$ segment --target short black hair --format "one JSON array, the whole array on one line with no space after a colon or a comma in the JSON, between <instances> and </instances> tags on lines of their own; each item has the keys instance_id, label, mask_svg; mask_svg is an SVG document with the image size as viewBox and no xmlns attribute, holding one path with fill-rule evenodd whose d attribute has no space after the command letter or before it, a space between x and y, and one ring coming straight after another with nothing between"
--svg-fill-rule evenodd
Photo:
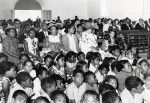
<instances>
[{"instance_id":1,"label":"short black hair","mask_svg":"<svg viewBox=\"0 0 150 103\"><path fill-rule=\"evenodd\" d=\"M66 99L66 102L68 100L66 94L64 94L64 92L60 90L56 90L51 93L51 98L54 102L60 94L61 95Z\"/></svg>"},{"instance_id":2,"label":"short black hair","mask_svg":"<svg viewBox=\"0 0 150 103\"><path fill-rule=\"evenodd\" d=\"M19 84L21 84L21 82L24 82L29 79L32 79L29 73L27 72L19 72L16 76L16 82Z\"/></svg>"},{"instance_id":3,"label":"short black hair","mask_svg":"<svg viewBox=\"0 0 150 103\"><path fill-rule=\"evenodd\" d=\"M61 80L63 84L65 84L65 80L59 75L58 74L55 74L51 75L52 79L53 77L56 83L58 80Z\"/></svg>"},{"instance_id":4,"label":"short black hair","mask_svg":"<svg viewBox=\"0 0 150 103\"><path fill-rule=\"evenodd\" d=\"M104 83L102 83L99 87L99 91L101 95L109 91L114 90L115 92L115 88L112 86L108 84Z\"/></svg>"},{"instance_id":5,"label":"short black hair","mask_svg":"<svg viewBox=\"0 0 150 103\"><path fill-rule=\"evenodd\" d=\"M102 64L98 67L98 71L99 69L100 71L104 69L105 67L108 73L109 70L109 65L103 64Z\"/></svg>"},{"instance_id":6,"label":"short black hair","mask_svg":"<svg viewBox=\"0 0 150 103\"><path fill-rule=\"evenodd\" d=\"M97 101L100 101L99 95L93 90L86 90L84 94L83 95L82 101L84 101L87 94L88 95L95 96Z\"/></svg>"},{"instance_id":7,"label":"short black hair","mask_svg":"<svg viewBox=\"0 0 150 103\"><path fill-rule=\"evenodd\" d=\"M116 99L119 98L120 99L119 95L114 91L109 91L105 93L102 95L102 103L116 103Z\"/></svg>"},{"instance_id":8,"label":"short black hair","mask_svg":"<svg viewBox=\"0 0 150 103\"><path fill-rule=\"evenodd\" d=\"M8 58L7 55L3 54L5 53L0 53L0 59L6 57L4 58Z\"/></svg>"},{"instance_id":9,"label":"short black hair","mask_svg":"<svg viewBox=\"0 0 150 103\"><path fill-rule=\"evenodd\" d=\"M24 57L24 56L27 57L28 60L30 60L30 58L28 54L22 53L24 54L20 54L19 56L19 60L23 59L21 58Z\"/></svg>"},{"instance_id":10,"label":"short black hair","mask_svg":"<svg viewBox=\"0 0 150 103\"><path fill-rule=\"evenodd\" d=\"M25 66L27 62L31 62L32 66L34 67L35 66L33 61L29 59L30 60L26 60L23 65L24 66Z\"/></svg>"},{"instance_id":11,"label":"short black hair","mask_svg":"<svg viewBox=\"0 0 150 103\"><path fill-rule=\"evenodd\" d=\"M53 57L49 55L46 55L44 58L44 62L49 58L51 58L53 61Z\"/></svg>"},{"instance_id":12,"label":"short black hair","mask_svg":"<svg viewBox=\"0 0 150 103\"><path fill-rule=\"evenodd\" d=\"M67 24L65 29L65 33L68 33L70 28L74 26L74 24L72 23L68 24Z\"/></svg>"},{"instance_id":13,"label":"short black hair","mask_svg":"<svg viewBox=\"0 0 150 103\"><path fill-rule=\"evenodd\" d=\"M49 72L48 71L45 67L39 66L40 67L36 69L36 74L37 76L42 75L43 71Z\"/></svg>"},{"instance_id":14,"label":"short black hair","mask_svg":"<svg viewBox=\"0 0 150 103\"><path fill-rule=\"evenodd\" d=\"M15 98L19 95L22 95L28 98L28 95L22 90L18 90L14 92L12 97Z\"/></svg>"},{"instance_id":15,"label":"short black hair","mask_svg":"<svg viewBox=\"0 0 150 103\"><path fill-rule=\"evenodd\" d=\"M88 64L84 61L79 61L76 66L76 69L81 69L82 71L83 66Z\"/></svg>"},{"instance_id":16,"label":"short black hair","mask_svg":"<svg viewBox=\"0 0 150 103\"><path fill-rule=\"evenodd\" d=\"M138 77L134 76L130 76L126 78L125 81L125 87L128 88L126 89L130 91L134 88L136 88L140 85L144 85L143 84L142 80Z\"/></svg>"},{"instance_id":17,"label":"short black hair","mask_svg":"<svg viewBox=\"0 0 150 103\"><path fill-rule=\"evenodd\" d=\"M48 78L44 78L41 82L41 86L42 88L46 93L46 90L49 84L50 86L55 85L56 85L55 79L52 77L46 77Z\"/></svg>"},{"instance_id":18,"label":"short black hair","mask_svg":"<svg viewBox=\"0 0 150 103\"><path fill-rule=\"evenodd\" d=\"M95 78L95 74L93 72L89 71L85 73L84 76L84 81L87 82L89 77L89 76L93 75Z\"/></svg>"},{"instance_id":19,"label":"short black hair","mask_svg":"<svg viewBox=\"0 0 150 103\"><path fill-rule=\"evenodd\" d=\"M66 61L73 56L76 57L76 53L72 51L70 51L66 54L65 59Z\"/></svg>"},{"instance_id":20,"label":"short black hair","mask_svg":"<svg viewBox=\"0 0 150 103\"><path fill-rule=\"evenodd\" d=\"M41 96L37 98L36 98L34 102L35 103L39 103L39 101L42 101L46 103L50 103L50 101L45 97Z\"/></svg>"},{"instance_id":21,"label":"short black hair","mask_svg":"<svg viewBox=\"0 0 150 103\"><path fill-rule=\"evenodd\" d=\"M115 61L111 64L111 68L113 72L114 71L117 70L118 72L122 71L123 67L124 69L124 65L122 65L119 61Z\"/></svg>"},{"instance_id":22,"label":"short black hair","mask_svg":"<svg viewBox=\"0 0 150 103\"><path fill-rule=\"evenodd\" d=\"M83 71L80 69L77 69L73 70L73 77L75 77L78 73L82 73L80 74L84 75Z\"/></svg>"}]
</instances>

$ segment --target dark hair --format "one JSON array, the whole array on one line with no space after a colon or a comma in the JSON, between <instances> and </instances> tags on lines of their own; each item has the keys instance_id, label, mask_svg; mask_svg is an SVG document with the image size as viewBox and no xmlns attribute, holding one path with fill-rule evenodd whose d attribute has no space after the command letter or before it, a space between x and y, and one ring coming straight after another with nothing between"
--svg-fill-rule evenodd
<instances>
[{"instance_id":1,"label":"dark hair","mask_svg":"<svg viewBox=\"0 0 150 103\"><path fill-rule=\"evenodd\" d=\"M35 103L39 103L39 101L44 101L46 103L50 103L50 101L45 97L39 96L41 97L36 98L34 102Z\"/></svg>"},{"instance_id":2,"label":"dark hair","mask_svg":"<svg viewBox=\"0 0 150 103\"><path fill-rule=\"evenodd\" d=\"M18 90L14 92L12 97L15 98L20 95L22 95L26 97L28 97L28 95L22 90Z\"/></svg>"},{"instance_id":3,"label":"dark hair","mask_svg":"<svg viewBox=\"0 0 150 103\"><path fill-rule=\"evenodd\" d=\"M79 61L76 66L76 69L81 69L82 71L83 66L88 64L84 61Z\"/></svg>"},{"instance_id":4,"label":"dark hair","mask_svg":"<svg viewBox=\"0 0 150 103\"><path fill-rule=\"evenodd\" d=\"M19 56L19 60L23 59L21 58L23 57L25 56L26 58L27 56L27 60L31 60L30 59L29 55L24 53L25 54L20 54Z\"/></svg>"},{"instance_id":5,"label":"dark hair","mask_svg":"<svg viewBox=\"0 0 150 103\"><path fill-rule=\"evenodd\" d=\"M59 75L58 74L54 74L50 77L54 78L55 82L58 82L56 81L61 80L63 84L65 84L65 80Z\"/></svg>"},{"instance_id":6,"label":"dark hair","mask_svg":"<svg viewBox=\"0 0 150 103\"><path fill-rule=\"evenodd\" d=\"M67 94L63 94L65 93L59 90L56 90L51 93L51 98L54 102L60 94L61 95L66 99L66 103L68 99L66 95Z\"/></svg>"},{"instance_id":7,"label":"dark hair","mask_svg":"<svg viewBox=\"0 0 150 103\"><path fill-rule=\"evenodd\" d=\"M97 101L100 101L99 95L93 90L89 90L85 91L85 93L83 95L82 101L84 101L87 94L88 95L95 96Z\"/></svg>"},{"instance_id":8,"label":"dark hair","mask_svg":"<svg viewBox=\"0 0 150 103\"><path fill-rule=\"evenodd\" d=\"M4 57L7 58L8 58L7 55L3 54L5 53L0 53L0 59Z\"/></svg>"},{"instance_id":9,"label":"dark hair","mask_svg":"<svg viewBox=\"0 0 150 103\"><path fill-rule=\"evenodd\" d=\"M105 67L106 69L108 74L109 69L109 65L103 64L101 64L98 68L99 71L102 71Z\"/></svg>"},{"instance_id":10,"label":"dark hair","mask_svg":"<svg viewBox=\"0 0 150 103\"><path fill-rule=\"evenodd\" d=\"M82 24L79 24L78 23L77 28L81 26L82 28Z\"/></svg>"},{"instance_id":11,"label":"dark hair","mask_svg":"<svg viewBox=\"0 0 150 103\"><path fill-rule=\"evenodd\" d=\"M109 91L105 93L102 95L102 103L116 103L116 99L119 98L120 99L119 95L114 91Z\"/></svg>"},{"instance_id":12,"label":"dark hair","mask_svg":"<svg viewBox=\"0 0 150 103\"><path fill-rule=\"evenodd\" d=\"M65 59L66 61L70 59L72 56L76 57L76 53L72 51L70 51L66 54Z\"/></svg>"},{"instance_id":13,"label":"dark hair","mask_svg":"<svg viewBox=\"0 0 150 103\"><path fill-rule=\"evenodd\" d=\"M79 61L79 56L82 55L86 55L82 52L80 52L77 54L77 58Z\"/></svg>"},{"instance_id":14,"label":"dark hair","mask_svg":"<svg viewBox=\"0 0 150 103\"><path fill-rule=\"evenodd\" d=\"M78 73L82 73L80 74L84 75L83 71L80 69L77 69L73 70L73 77L75 77Z\"/></svg>"},{"instance_id":15,"label":"dark hair","mask_svg":"<svg viewBox=\"0 0 150 103\"><path fill-rule=\"evenodd\" d=\"M125 67L118 62L120 61L114 61L113 63L112 61L111 68L112 72L113 71L117 70L118 72L123 71L121 70Z\"/></svg>"},{"instance_id":16,"label":"dark hair","mask_svg":"<svg viewBox=\"0 0 150 103\"><path fill-rule=\"evenodd\" d=\"M28 36L32 30L35 34L36 32L37 31L33 28L30 28L28 31Z\"/></svg>"},{"instance_id":17,"label":"dark hair","mask_svg":"<svg viewBox=\"0 0 150 103\"><path fill-rule=\"evenodd\" d=\"M112 55L113 51L118 50L119 50L120 53L120 49L119 46L115 45L111 46L109 46L109 51Z\"/></svg>"},{"instance_id":18,"label":"dark hair","mask_svg":"<svg viewBox=\"0 0 150 103\"><path fill-rule=\"evenodd\" d=\"M109 81L112 79L113 79L117 81L117 88L115 89L118 89L119 85L118 79L114 76L112 75L108 75L104 78L103 83L111 82Z\"/></svg>"},{"instance_id":19,"label":"dark hair","mask_svg":"<svg viewBox=\"0 0 150 103\"><path fill-rule=\"evenodd\" d=\"M75 24L71 23L67 25L66 24L65 33L68 33L69 32L69 28L70 30L74 25Z\"/></svg>"},{"instance_id":20,"label":"dark hair","mask_svg":"<svg viewBox=\"0 0 150 103\"><path fill-rule=\"evenodd\" d=\"M44 71L48 72L48 71L45 67L39 66L39 68L36 68L36 74L37 76L42 75L42 74Z\"/></svg>"},{"instance_id":21,"label":"dark hair","mask_svg":"<svg viewBox=\"0 0 150 103\"><path fill-rule=\"evenodd\" d=\"M92 76L96 77L94 73L90 71L89 71L85 73L84 76L84 81L87 82L88 82L89 76L94 75Z\"/></svg>"},{"instance_id":22,"label":"dark hair","mask_svg":"<svg viewBox=\"0 0 150 103\"><path fill-rule=\"evenodd\" d=\"M25 82L26 80L31 79L31 77L29 73L25 72L19 72L16 76L16 82L19 84L21 84L21 82Z\"/></svg>"},{"instance_id":23,"label":"dark hair","mask_svg":"<svg viewBox=\"0 0 150 103\"><path fill-rule=\"evenodd\" d=\"M65 59L65 55L63 54L58 54L55 58L56 62L57 61L62 58L64 57Z\"/></svg>"},{"instance_id":24,"label":"dark hair","mask_svg":"<svg viewBox=\"0 0 150 103\"><path fill-rule=\"evenodd\" d=\"M139 64L140 65L144 62L148 63L149 64L147 60L145 59L144 59L140 61Z\"/></svg>"},{"instance_id":25,"label":"dark hair","mask_svg":"<svg viewBox=\"0 0 150 103\"><path fill-rule=\"evenodd\" d=\"M117 60L113 57L105 57L103 61L103 64L107 65L111 65L109 64L112 63L113 60Z\"/></svg>"},{"instance_id":26,"label":"dark hair","mask_svg":"<svg viewBox=\"0 0 150 103\"><path fill-rule=\"evenodd\" d=\"M48 85L50 85L51 88L52 85L56 85L55 80L53 77L46 77L48 78L44 78L41 82L41 86L42 88L46 93L46 89L49 87Z\"/></svg>"},{"instance_id":27,"label":"dark hair","mask_svg":"<svg viewBox=\"0 0 150 103\"><path fill-rule=\"evenodd\" d=\"M134 76L130 76L126 78L125 83L125 87L128 88L126 89L130 91L134 88L136 88L140 85L144 85L143 84L142 80L138 77Z\"/></svg>"},{"instance_id":28,"label":"dark hair","mask_svg":"<svg viewBox=\"0 0 150 103\"><path fill-rule=\"evenodd\" d=\"M56 28L57 31L58 29L59 28L55 25L52 25L52 27L51 25L49 29L51 30L53 26L54 27Z\"/></svg>"},{"instance_id":29,"label":"dark hair","mask_svg":"<svg viewBox=\"0 0 150 103\"><path fill-rule=\"evenodd\" d=\"M46 55L44 58L44 62L49 58L51 58L53 61L53 57L49 55Z\"/></svg>"},{"instance_id":30,"label":"dark hair","mask_svg":"<svg viewBox=\"0 0 150 103\"><path fill-rule=\"evenodd\" d=\"M13 30L14 30L15 34L15 38L17 36L17 32L15 28L8 28L5 30L5 34L8 35L9 35L10 31Z\"/></svg>"},{"instance_id":31,"label":"dark hair","mask_svg":"<svg viewBox=\"0 0 150 103\"><path fill-rule=\"evenodd\" d=\"M115 91L115 88L112 86L108 84L104 83L99 86L99 91L101 95L102 95L107 92L113 90Z\"/></svg>"}]
</instances>

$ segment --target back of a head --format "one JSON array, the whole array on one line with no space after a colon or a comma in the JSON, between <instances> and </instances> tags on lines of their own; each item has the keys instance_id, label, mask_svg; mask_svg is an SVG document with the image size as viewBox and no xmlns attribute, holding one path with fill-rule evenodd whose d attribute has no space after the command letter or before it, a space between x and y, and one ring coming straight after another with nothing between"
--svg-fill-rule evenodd
<instances>
[{"instance_id":1,"label":"back of a head","mask_svg":"<svg viewBox=\"0 0 150 103\"><path fill-rule=\"evenodd\" d=\"M108 84L104 83L100 85L99 90L99 91L101 95L109 91L115 91L115 88L112 86Z\"/></svg>"},{"instance_id":2,"label":"back of a head","mask_svg":"<svg viewBox=\"0 0 150 103\"><path fill-rule=\"evenodd\" d=\"M143 84L142 80L138 77L134 76L130 76L126 78L125 83L125 87L128 88L126 89L130 91L134 88L136 88L140 85L144 85Z\"/></svg>"},{"instance_id":3,"label":"back of a head","mask_svg":"<svg viewBox=\"0 0 150 103\"><path fill-rule=\"evenodd\" d=\"M58 90L56 90L52 92L51 95L51 99L54 101L56 101L58 97L58 96L62 96L66 101L67 103L68 99L65 93L64 95L64 92L59 90Z\"/></svg>"},{"instance_id":4,"label":"back of a head","mask_svg":"<svg viewBox=\"0 0 150 103\"><path fill-rule=\"evenodd\" d=\"M31 79L31 77L29 73L25 72L19 72L16 76L16 82L19 84L21 84L21 82L25 82L26 80Z\"/></svg>"},{"instance_id":5,"label":"back of a head","mask_svg":"<svg viewBox=\"0 0 150 103\"><path fill-rule=\"evenodd\" d=\"M39 96L41 97L36 98L34 102L35 103L50 103L50 101L45 97Z\"/></svg>"},{"instance_id":6,"label":"back of a head","mask_svg":"<svg viewBox=\"0 0 150 103\"><path fill-rule=\"evenodd\" d=\"M19 95L27 98L29 96L22 90L18 90L13 93L13 98L15 99L18 95L19 97Z\"/></svg>"},{"instance_id":7,"label":"back of a head","mask_svg":"<svg viewBox=\"0 0 150 103\"><path fill-rule=\"evenodd\" d=\"M120 99L118 95L115 91L109 91L107 92L102 95L102 103L117 103L115 102L119 100L120 102Z\"/></svg>"}]
</instances>

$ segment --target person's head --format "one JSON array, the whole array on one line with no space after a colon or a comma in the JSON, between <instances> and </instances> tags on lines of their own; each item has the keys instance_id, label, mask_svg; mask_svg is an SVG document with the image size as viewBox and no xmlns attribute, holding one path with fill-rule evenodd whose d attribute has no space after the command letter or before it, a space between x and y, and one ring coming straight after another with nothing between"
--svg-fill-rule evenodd
<instances>
[{"instance_id":1,"label":"person's head","mask_svg":"<svg viewBox=\"0 0 150 103\"><path fill-rule=\"evenodd\" d=\"M133 59L134 58L134 54L131 50L127 50L129 51L126 51L125 56L129 59Z\"/></svg>"},{"instance_id":2,"label":"person's head","mask_svg":"<svg viewBox=\"0 0 150 103\"><path fill-rule=\"evenodd\" d=\"M137 50L136 46L135 46L131 44L130 44L127 49L128 50L130 50L134 53L132 54L137 54Z\"/></svg>"},{"instance_id":3,"label":"person's head","mask_svg":"<svg viewBox=\"0 0 150 103\"><path fill-rule=\"evenodd\" d=\"M24 70L29 73L34 69L34 62L31 60L26 60L24 63Z\"/></svg>"},{"instance_id":4,"label":"person's head","mask_svg":"<svg viewBox=\"0 0 150 103\"><path fill-rule=\"evenodd\" d=\"M102 42L101 49L104 51L108 51L109 44L108 40L103 40Z\"/></svg>"},{"instance_id":5,"label":"person's head","mask_svg":"<svg viewBox=\"0 0 150 103\"><path fill-rule=\"evenodd\" d=\"M48 68L52 66L53 64L53 58L49 55L48 55L44 57L44 60L45 64Z\"/></svg>"},{"instance_id":6,"label":"person's head","mask_svg":"<svg viewBox=\"0 0 150 103\"><path fill-rule=\"evenodd\" d=\"M83 32L82 24L78 24L77 27L77 31L79 32Z\"/></svg>"},{"instance_id":7,"label":"person's head","mask_svg":"<svg viewBox=\"0 0 150 103\"><path fill-rule=\"evenodd\" d=\"M141 17L139 20L139 24L143 24L144 22L144 21Z\"/></svg>"},{"instance_id":8,"label":"person's head","mask_svg":"<svg viewBox=\"0 0 150 103\"><path fill-rule=\"evenodd\" d=\"M7 55L3 54L5 53L0 53L0 62L7 61L7 57L8 59Z\"/></svg>"},{"instance_id":9,"label":"person's head","mask_svg":"<svg viewBox=\"0 0 150 103\"><path fill-rule=\"evenodd\" d=\"M150 71L148 71L148 72L144 74L144 82L146 86L146 88L147 86L149 90L150 86Z\"/></svg>"},{"instance_id":10,"label":"person's head","mask_svg":"<svg viewBox=\"0 0 150 103\"><path fill-rule=\"evenodd\" d=\"M53 25L53 26L50 27L50 30L51 34L56 35L57 35L58 31L58 28L57 27Z\"/></svg>"},{"instance_id":11,"label":"person's head","mask_svg":"<svg viewBox=\"0 0 150 103\"><path fill-rule=\"evenodd\" d=\"M91 86L92 86L97 83L96 77L94 73L90 71L89 71L85 73L84 76L85 82L89 84Z\"/></svg>"},{"instance_id":12,"label":"person's head","mask_svg":"<svg viewBox=\"0 0 150 103\"><path fill-rule=\"evenodd\" d=\"M101 64L98 68L98 69L103 76L106 76L109 70L109 65L103 64Z\"/></svg>"},{"instance_id":13,"label":"person's head","mask_svg":"<svg viewBox=\"0 0 150 103\"><path fill-rule=\"evenodd\" d=\"M77 55L78 62L79 61L85 61L85 54L83 52L79 52Z\"/></svg>"},{"instance_id":14,"label":"person's head","mask_svg":"<svg viewBox=\"0 0 150 103\"><path fill-rule=\"evenodd\" d=\"M63 92L59 90L56 90L51 93L51 98L53 102L54 103L67 103L67 97Z\"/></svg>"},{"instance_id":15,"label":"person's head","mask_svg":"<svg viewBox=\"0 0 150 103\"><path fill-rule=\"evenodd\" d=\"M26 103L27 101L28 95L22 90L18 90L14 92L13 95L14 102L12 103Z\"/></svg>"},{"instance_id":16,"label":"person's head","mask_svg":"<svg viewBox=\"0 0 150 103\"><path fill-rule=\"evenodd\" d=\"M55 79L57 89L63 91L65 90L65 81L61 76L57 74L53 74L51 77Z\"/></svg>"},{"instance_id":17,"label":"person's head","mask_svg":"<svg viewBox=\"0 0 150 103\"><path fill-rule=\"evenodd\" d=\"M120 48L116 45L112 46L109 47L109 52L116 57L119 57L120 55Z\"/></svg>"},{"instance_id":18,"label":"person's head","mask_svg":"<svg viewBox=\"0 0 150 103\"><path fill-rule=\"evenodd\" d=\"M77 62L76 61L76 53L72 51L70 51L66 54L65 59L65 60L71 63Z\"/></svg>"},{"instance_id":19,"label":"person's head","mask_svg":"<svg viewBox=\"0 0 150 103\"><path fill-rule=\"evenodd\" d=\"M91 63L94 65L99 65L100 60L99 56L95 53L94 52L91 56Z\"/></svg>"},{"instance_id":20,"label":"person's head","mask_svg":"<svg viewBox=\"0 0 150 103\"><path fill-rule=\"evenodd\" d=\"M103 65L104 64L111 66L111 64L115 61L117 60L113 57L105 57L103 61Z\"/></svg>"},{"instance_id":21,"label":"person's head","mask_svg":"<svg viewBox=\"0 0 150 103\"><path fill-rule=\"evenodd\" d=\"M143 90L143 84L142 80L138 77L134 76L130 76L126 78L125 81L125 86L128 91L135 93L141 93Z\"/></svg>"},{"instance_id":22,"label":"person's head","mask_svg":"<svg viewBox=\"0 0 150 103\"><path fill-rule=\"evenodd\" d=\"M1 68L5 70L3 72L6 74L4 75L10 78L15 78L16 76L16 67L14 63L10 62L4 62L6 61L2 62L1 63L0 65L3 67Z\"/></svg>"},{"instance_id":23,"label":"person's head","mask_svg":"<svg viewBox=\"0 0 150 103\"><path fill-rule=\"evenodd\" d=\"M109 34L110 38L114 38L115 37L115 33L112 29L110 32L109 30Z\"/></svg>"},{"instance_id":24,"label":"person's head","mask_svg":"<svg viewBox=\"0 0 150 103\"><path fill-rule=\"evenodd\" d=\"M33 84L32 79L29 73L27 72L19 72L16 76L16 82L22 86L24 88L33 88Z\"/></svg>"},{"instance_id":25,"label":"person's head","mask_svg":"<svg viewBox=\"0 0 150 103\"><path fill-rule=\"evenodd\" d=\"M115 76L111 75L107 75L103 81L103 82L107 84L107 83L111 85L116 89L117 89L119 85L118 80Z\"/></svg>"},{"instance_id":26,"label":"person's head","mask_svg":"<svg viewBox=\"0 0 150 103\"><path fill-rule=\"evenodd\" d=\"M110 91L114 90L115 92L115 88L111 85L107 83L102 83L99 87L99 91L101 95L102 95L107 92Z\"/></svg>"},{"instance_id":27,"label":"person's head","mask_svg":"<svg viewBox=\"0 0 150 103\"><path fill-rule=\"evenodd\" d=\"M44 78L41 82L41 86L45 93L49 95L50 97L51 95L51 94L55 89L56 91L56 83L54 78L52 77L46 77L48 78Z\"/></svg>"},{"instance_id":28,"label":"person's head","mask_svg":"<svg viewBox=\"0 0 150 103\"><path fill-rule=\"evenodd\" d=\"M74 34L75 32L75 27L73 23L72 24L68 24L65 29L65 32L70 34Z\"/></svg>"},{"instance_id":29,"label":"person's head","mask_svg":"<svg viewBox=\"0 0 150 103\"><path fill-rule=\"evenodd\" d=\"M147 60L145 59L144 59L139 62L139 66L143 74L147 72L149 68L149 64Z\"/></svg>"},{"instance_id":30,"label":"person's head","mask_svg":"<svg viewBox=\"0 0 150 103\"><path fill-rule=\"evenodd\" d=\"M134 71L132 70L132 67L128 60L121 60L119 62L120 65L122 65L121 67L123 67L122 70L126 71L126 72L131 72ZM120 69L121 69L121 68Z\"/></svg>"},{"instance_id":31,"label":"person's head","mask_svg":"<svg viewBox=\"0 0 150 103\"><path fill-rule=\"evenodd\" d=\"M118 62L120 61L115 61L111 63L111 70L114 72L118 72L123 71L121 70L125 67L122 65L120 65L122 64Z\"/></svg>"},{"instance_id":32,"label":"person's head","mask_svg":"<svg viewBox=\"0 0 150 103\"><path fill-rule=\"evenodd\" d=\"M48 27L46 23L43 23L42 25L42 29L43 31L47 31L48 29Z\"/></svg>"},{"instance_id":33,"label":"person's head","mask_svg":"<svg viewBox=\"0 0 150 103\"><path fill-rule=\"evenodd\" d=\"M16 19L14 21L15 28L18 29L21 27L21 24L20 20Z\"/></svg>"},{"instance_id":34,"label":"person's head","mask_svg":"<svg viewBox=\"0 0 150 103\"><path fill-rule=\"evenodd\" d=\"M88 71L89 71L88 66L88 64L84 61L79 61L76 66L76 69L81 69L84 73Z\"/></svg>"},{"instance_id":35,"label":"person's head","mask_svg":"<svg viewBox=\"0 0 150 103\"><path fill-rule=\"evenodd\" d=\"M34 101L34 103L50 103L50 101L45 97L39 96L41 97L37 97Z\"/></svg>"},{"instance_id":36,"label":"person's head","mask_svg":"<svg viewBox=\"0 0 150 103\"><path fill-rule=\"evenodd\" d=\"M85 91L84 95L83 93L82 102L80 103L99 103L100 102L99 95L93 90L89 90Z\"/></svg>"},{"instance_id":37,"label":"person's head","mask_svg":"<svg viewBox=\"0 0 150 103\"><path fill-rule=\"evenodd\" d=\"M35 29L34 28L30 28L28 32L28 35L32 40L35 36Z\"/></svg>"},{"instance_id":38,"label":"person's head","mask_svg":"<svg viewBox=\"0 0 150 103\"><path fill-rule=\"evenodd\" d=\"M83 75L84 74L82 70L78 69L75 69L73 72L73 80L77 87L80 87L83 83L84 78Z\"/></svg>"},{"instance_id":39,"label":"person's head","mask_svg":"<svg viewBox=\"0 0 150 103\"><path fill-rule=\"evenodd\" d=\"M5 34L7 35L15 38L16 36L16 29L14 28L8 28L7 30L6 28Z\"/></svg>"},{"instance_id":40,"label":"person's head","mask_svg":"<svg viewBox=\"0 0 150 103\"><path fill-rule=\"evenodd\" d=\"M102 103L121 103L121 100L118 94L114 91L109 91L105 93L102 95Z\"/></svg>"},{"instance_id":41,"label":"person's head","mask_svg":"<svg viewBox=\"0 0 150 103\"><path fill-rule=\"evenodd\" d=\"M55 60L54 60L56 64L57 65L61 67L64 67L65 65L65 55L61 54L58 54L55 58Z\"/></svg>"},{"instance_id":42,"label":"person's head","mask_svg":"<svg viewBox=\"0 0 150 103\"><path fill-rule=\"evenodd\" d=\"M26 54L20 54L19 59L22 64L25 64L23 63L27 60L30 60L30 57Z\"/></svg>"},{"instance_id":43,"label":"person's head","mask_svg":"<svg viewBox=\"0 0 150 103\"><path fill-rule=\"evenodd\" d=\"M41 80L48 77L48 72L46 68L45 67L41 67L40 65L40 67L36 69L36 73L37 77L41 78L39 79Z\"/></svg>"}]
</instances>

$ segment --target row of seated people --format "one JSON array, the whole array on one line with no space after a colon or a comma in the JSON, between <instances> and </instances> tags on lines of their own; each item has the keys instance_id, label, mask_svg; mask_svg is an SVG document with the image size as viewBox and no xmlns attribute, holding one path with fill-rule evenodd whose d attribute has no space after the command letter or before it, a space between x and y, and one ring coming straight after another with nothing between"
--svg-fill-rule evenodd
<instances>
[{"instance_id":1,"label":"row of seated people","mask_svg":"<svg viewBox=\"0 0 150 103\"><path fill-rule=\"evenodd\" d=\"M133 45L125 44L123 35L116 32L114 28L108 28L107 33L109 34L105 34L100 43L98 40L99 36L95 34L99 28L91 22L91 19L82 21L82 22L76 18L75 20L71 21L67 20L64 25L60 20L55 20L59 22L57 23L49 22L38 20L31 27L32 21L30 20L26 21L27 24L25 25L18 20L15 20L14 23L8 23L6 29L1 29L1 36L2 38L0 58L0 102L9 103L32 103L30 102L39 103L122 103L146 103L150 102L149 89L150 85L149 80L150 74L149 61L143 58L144 57L139 57L137 48ZM24 34L19 34L19 30L18 28L23 29ZM23 45L20 51L19 45L22 41Z\"/></svg>"}]
</instances>

